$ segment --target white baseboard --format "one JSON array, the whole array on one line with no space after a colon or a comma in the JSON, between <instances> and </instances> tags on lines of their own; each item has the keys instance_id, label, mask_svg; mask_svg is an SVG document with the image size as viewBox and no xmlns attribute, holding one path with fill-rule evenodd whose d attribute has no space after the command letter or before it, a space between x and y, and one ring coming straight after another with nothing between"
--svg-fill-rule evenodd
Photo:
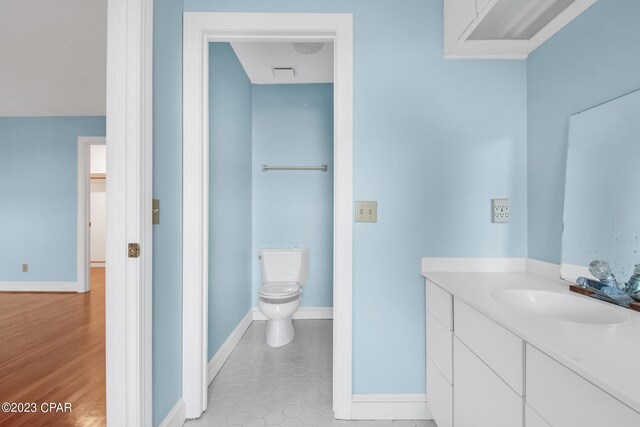
<instances>
[{"instance_id":1,"label":"white baseboard","mask_svg":"<svg viewBox=\"0 0 640 427\"><path fill-rule=\"evenodd\" d=\"M526 272L532 274L549 279L560 279L560 275L561 271L560 265L530 258L527 258L526 263Z\"/></svg>"},{"instance_id":2,"label":"white baseboard","mask_svg":"<svg viewBox=\"0 0 640 427\"><path fill-rule=\"evenodd\" d=\"M312 320L333 319L333 307L300 307L296 313L295 312L292 318L295 320ZM253 307L253 320L260 321L264 321L268 320L260 311L257 307Z\"/></svg>"},{"instance_id":3,"label":"white baseboard","mask_svg":"<svg viewBox=\"0 0 640 427\"><path fill-rule=\"evenodd\" d=\"M106 266L106 262L96 262L92 261L91 263L90 261L90 267L105 268Z\"/></svg>"},{"instance_id":4,"label":"white baseboard","mask_svg":"<svg viewBox=\"0 0 640 427\"><path fill-rule=\"evenodd\" d=\"M393 394L389 395L352 395L352 419L357 420L425 420L433 418L427 406L426 398L425 394Z\"/></svg>"},{"instance_id":5,"label":"white baseboard","mask_svg":"<svg viewBox=\"0 0 640 427\"><path fill-rule=\"evenodd\" d=\"M78 282L0 282L0 292L80 292Z\"/></svg>"},{"instance_id":6,"label":"white baseboard","mask_svg":"<svg viewBox=\"0 0 640 427\"><path fill-rule=\"evenodd\" d=\"M526 258L438 258L422 257L422 272L516 272L526 272Z\"/></svg>"},{"instance_id":7,"label":"white baseboard","mask_svg":"<svg viewBox=\"0 0 640 427\"><path fill-rule=\"evenodd\" d=\"M180 399L167 415L163 421L159 425L159 427L182 427L186 420L185 411L185 405L184 400Z\"/></svg>"},{"instance_id":8,"label":"white baseboard","mask_svg":"<svg viewBox=\"0 0 640 427\"><path fill-rule=\"evenodd\" d=\"M210 384L218 373L225 362L253 321L253 309L250 309L211 359L208 363L207 378L207 384Z\"/></svg>"}]
</instances>

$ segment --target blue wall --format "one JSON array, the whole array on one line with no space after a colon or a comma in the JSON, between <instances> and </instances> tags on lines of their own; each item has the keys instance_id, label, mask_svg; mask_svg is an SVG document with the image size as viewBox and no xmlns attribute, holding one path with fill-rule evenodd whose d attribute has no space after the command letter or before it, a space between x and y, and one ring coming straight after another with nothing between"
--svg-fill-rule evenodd
<instances>
[{"instance_id":1,"label":"blue wall","mask_svg":"<svg viewBox=\"0 0 640 427\"><path fill-rule=\"evenodd\" d=\"M571 115L640 88L640 26L638 22L640 15L640 3L636 0L601 0L531 54L527 62L528 88L528 192L529 238L528 257L555 263L560 263L563 218L564 188L568 130L568 120Z\"/></svg>"},{"instance_id":2,"label":"blue wall","mask_svg":"<svg viewBox=\"0 0 640 427\"><path fill-rule=\"evenodd\" d=\"M209 165L210 169L209 184L209 300L208 358L212 357L251 307L251 264L255 258L252 254L252 85L229 43L211 43L209 47L209 112L210 140Z\"/></svg>"},{"instance_id":3,"label":"blue wall","mask_svg":"<svg viewBox=\"0 0 640 427\"><path fill-rule=\"evenodd\" d=\"M308 280L303 292L302 305L310 307L331 307L333 303L333 84L314 84L290 85L253 85L253 248L251 261L253 269L253 305L257 305L257 292L262 283L259 264L255 255L260 248L279 247L305 247L310 249L310 263ZM265 173L261 171L261 164L280 165L328 165L327 173L312 171L277 171Z\"/></svg>"},{"instance_id":4,"label":"blue wall","mask_svg":"<svg viewBox=\"0 0 640 427\"><path fill-rule=\"evenodd\" d=\"M0 281L76 282L77 238L77 157L79 136L105 136L105 117L21 117L17 118L0 118ZM22 263L29 263L29 273L21 273Z\"/></svg>"},{"instance_id":5,"label":"blue wall","mask_svg":"<svg viewBox=\"0 0 640 427\"><path fill-rule=\"evenodd\" d=\"M526 257L526 65L524 61L444 61L442 55L442 1L328 0L321 2L290 0L185 0L185 11L254 12L345 12L354 14L354 197L361 200L378 200L378 224L354 224L354 393L424 393L425 338L424 323L424 287L420 272L421 256L453 256ZM490 224L490 198L509 197L512 201L512 222L508 224Z\"/></svg>"},{"instance_id":6,"label":"blue wall","mask_svg":"<svg viewBox=\"0 0 640 427\"><path fill-rule=\"evenodd\" d=\"M182 181L182 0L154 1L153 104L154 113L153 128L153 187L154 197L161 200L161 222L153 227L153 425L158 426L182 395Z\"/></svg>"}]
</instances>

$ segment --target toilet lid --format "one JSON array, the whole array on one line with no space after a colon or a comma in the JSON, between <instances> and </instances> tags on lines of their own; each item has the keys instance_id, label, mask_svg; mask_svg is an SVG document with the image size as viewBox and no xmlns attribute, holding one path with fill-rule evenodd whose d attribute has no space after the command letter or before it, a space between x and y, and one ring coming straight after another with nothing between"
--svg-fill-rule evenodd
<instances>
[{"instance_id":1,"label":"toilet lid","mask_svg":"<svg viewBox=\"0 0 640 427\"><path fill-rule=\"evenodd\" d=\"M290 297L296 295L300 293L300 286L295 282L273 282L263 285L260 289L259 294L262 296L272 298L285 298Z\"/></svg>"}]
</instances>

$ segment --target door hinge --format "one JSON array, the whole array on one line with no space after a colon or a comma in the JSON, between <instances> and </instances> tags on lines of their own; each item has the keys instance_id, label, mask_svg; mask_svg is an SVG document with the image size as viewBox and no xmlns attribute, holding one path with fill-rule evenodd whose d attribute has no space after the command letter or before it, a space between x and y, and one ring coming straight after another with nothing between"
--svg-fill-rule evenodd
<instances>
[{"instance_id":1,"label":"door hinge","mask_svg":"<svg viewBox=\"0 0 640 427\"><path fill-rule=\"evenodd\" d=\"M136 243L129 243L128 246L128 257L131 258L138 258L140 255L140 244Z\"/></svg>"}]
</instances>

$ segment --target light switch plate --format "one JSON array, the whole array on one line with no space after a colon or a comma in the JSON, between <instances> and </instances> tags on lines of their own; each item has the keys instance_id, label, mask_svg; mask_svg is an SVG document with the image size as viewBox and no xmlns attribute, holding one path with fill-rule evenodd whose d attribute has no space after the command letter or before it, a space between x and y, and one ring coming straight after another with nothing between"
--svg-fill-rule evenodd
<instances>
[{"instance_id":1,"label":"light switch plate","mask_svg":"<svg viewBox=\"0 0 640 427\"><path fill-rule=\"evenodd\" d=\"M492 223L510 223L510 199L492 199L491 203L492 209Z\"/></svg>"},{"instance_id":2,"label":"light switch plate","mask_svg":"<svg viewBox=\"0 0 640 427\"><path fill-rule=\"evenodd\" d=\"M355 204L356 211L355 220L357 222L362 222L377 223L377 201L356 201Z\"/></svg>"}]
</instances>

